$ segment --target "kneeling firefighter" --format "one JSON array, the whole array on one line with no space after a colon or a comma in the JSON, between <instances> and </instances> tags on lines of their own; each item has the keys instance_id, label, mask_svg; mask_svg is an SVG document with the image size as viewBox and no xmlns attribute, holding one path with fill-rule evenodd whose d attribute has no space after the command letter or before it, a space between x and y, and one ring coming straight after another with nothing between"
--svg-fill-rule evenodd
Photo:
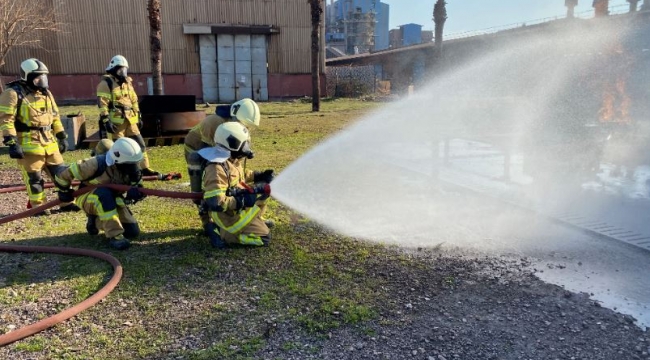
<instances>
[{"instance_id":1,"label":"kneeling firefighter","mask_svg":"<svg viewBox=\"0 0 650 360\"><path fill-rule=\"evenodd\" d=\"M214 141L217 128L222 124L229 121L238 121L247 126L258 127L260 122L260 113L258 105L251 99L246 98L229 105L218 105L214 114L208 116L197 125L192 128L186 136L184 141L185 157L188 167L191 191L197 193L201 193L202 189L204 160L197 152L204 148L214 147L216 145ZM207 224L210 218L206 210L199 207L202 201L198 200L194 202L199 208L199 212L203 225Z\"/></svg>"},{"instance_id":2,"label":"kneeling firefighter","mask_svg":"<svg viewBox=\"0 0 650 360\"><path fill-rule=\"evenodd\" d=\"M259 246L268 245L271 238L269 227L261 217L260 207L264 204L270 193L269 183L273 180L273 170L269 169L262 172L245 171L241 161L251 155L249 133L246 127L238 122L226 122L218 127L214 136L215 147L201 149L199 153L206 161L204 172L203 188L204 194L203 198L211 219L204 227L210 239L211 246L222 249L228 244L237 244ZM248 182L256 183L253 187L247 186Z\"/></svg>"},{"instance_id":3,"label":"kneeling firefighter","mask_svg":"<svg viewBox=\"0 0 650 360\"><path fill-rule=\"evenodd\" d=\"M53 180L56 174L64 169L64 161L61 155L68 149L67 136L61 121L58 108L52 94L49 90L48 78L49 70L41 60L32 58L22 62L20 66L21 79L10 83L0 97L0 129L4 138L4 143L9 146L9 157L17 160L18 164L21 169L29 197L28 207L37 207L45 202L44 181L41 171L45 171ZM61 211L79 210L74 204L62 204Z\"/></svg>"},{"instance_id":4,"label":"kneeling firefighter","mask_svg":"<svg viewBox=\"0 0 650 360\"><path fill-rule=\"evenodd\" d=\"M73 191L70 186L73 180L80 180L80 188L92 184L107 184L132 185L124 197L122 193L107 188L99 187L88 193L81 195L75 200L77 205L82 208L87 215L86 231L92 235L97 235L100 229L104 231L110 247L120 250L126 249L131 245L129 240L139 235L140 231L137 221L127 206L143 200L147 196L138 189L142 187L142 172L139 165L143 157L141 147L133 140L129 138L120 138L115 141L106 154L99 155L74 163L55 177L57 184L65 190L59 191L59 200L64 201L73 201Z\"/></svg>"}]
</instances>

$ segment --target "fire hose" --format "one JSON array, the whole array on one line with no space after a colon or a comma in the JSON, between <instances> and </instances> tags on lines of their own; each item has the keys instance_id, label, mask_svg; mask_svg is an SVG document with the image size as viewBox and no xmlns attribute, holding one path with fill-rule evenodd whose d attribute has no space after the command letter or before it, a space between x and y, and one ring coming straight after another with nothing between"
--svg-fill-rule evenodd
<instances>
[{"instance_id":1,"label":"fire hose","mask_svg":"<svg viewBox=\"0 0 650 360\"><path fill-rule=\"evenodd\" d=\"M171 173L148 176L143 176L141 180L148 181L161 181L176 180L181 178L181 174L174 172L169 172ZM26 186L22 184L14 184L12 185L8 185L0 186L0 194L26 190ZM44 188L46 189L55 187L55 183L49 182L44 184ZM79 185L79 181L72 181L72 186L76 186Z\"/></svg>"},{"instance_id":2,"label":"fire hose","mask_svg":"<svg viewBox=\"0 0 650 360\"><path fill-rule=\"evenodd\" d=\"M0 252L19 253L47 253L63 255L89 256L106 261L113 266L113 274L111 278L99 291L80 303L57 314L37 322L0 336L0 348L49 328L74 316L96 304L114 290L122 276L122 267L119 261L111 255L96 251L84 249L56 247L9 245L0 244ZM153 196L183 199L201 199L203 194L159 190L143 188L138 188L142 193ZM61 203L58 199L20 213L0 218L0 225L19 219L33 215L58 205ZM124 185L104 184L83 187L74 192L75 198L98 187L106 187L117 191L126 192L131 187ZM244 192L259 194L266 197L270 195L271 190L269 184L251 187L242 182ZM12 191L19 191L15 186Z\"/></svg>"},{"instance_id":3,"label":"fire hose","mask_svg":"<svg viewBox=\"0 0 650 360\"><path fill-rule=\"evenodd\" d=\"M7 345L51 327L76 315L94 305L109 294L118 284L122 276L122 267L119 261L111 255L96 251L84 249L56 247L9 245L0 244L0 252L17 253L47 253L63 255L88 256L106 261L113 266L113 274L111 278L99 291L80 303L57 314L0 336L0 347ZM20 213L0 218L0 225L36 214L60 204L58 199ZM201 198L202 194L139 188L141 192L147 195L183 199L196 199ZM111 189L124 192L128 190L131 186L107 184L95 186L87 186L74 192L75 198L98 187L107 187ZM13 187L13 191L20 191Z\"/></svg>"}]
</instances>

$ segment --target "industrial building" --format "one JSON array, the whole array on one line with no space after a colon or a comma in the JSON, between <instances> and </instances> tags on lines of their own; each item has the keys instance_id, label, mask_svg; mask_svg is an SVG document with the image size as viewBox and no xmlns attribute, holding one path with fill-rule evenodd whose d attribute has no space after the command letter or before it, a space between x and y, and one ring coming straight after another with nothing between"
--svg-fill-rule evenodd
<instances>
[{"instance_id":1,"label":"industrial building","mask_svg":"<svg viewBox=\"0 0 650 360\"><path fill-rule=\"evenodd\" d=\"M410 23L410 24L401 25L398 29L393 29L389 31L389 48L393 49L394 48L432 42L434 37L433 31L422 30L422 25Z\"/></svg>"},{"instance_id":2,"label":"industrial building","mask_svg":"<svg viewBox=\"0 0 650 360\"><path fill-rule=\"evenodd\" d=\"M304 0L164 0L162 4L163 33L162 38L163 58L162 63L165 94L190 94L201 100L211 102L229 102L239 98L249 97L259 101L311 95L310 37L311 25L310 4ZM146 1L120 0L53 0L44 2L44 6L54 6L64 31L47 35L42 42L44 49L23 47L12 50L2 71L4 81L14 80L18 75L20 61L34 56L45 62L50 71L50 87L59 101L74 100L91 100L95 98L96 85L112 56L122 54L129 60L129 72L140 95L148 93L148 78L150 74L149 31ZM324 54L320 62L324 70Z\"/></svg>"},{"instance_id":3,"label":"industrial building","mask_svg":"<svg viewBox=\"0 0 650 360\"><path fill-rule=\"evenodd\" d=\"M389 5L376 0L331 0L326 9L326 43L333 55L357 54L386 49L389 47L388 31L389 27Z\"/></svg>"}]
</instances>

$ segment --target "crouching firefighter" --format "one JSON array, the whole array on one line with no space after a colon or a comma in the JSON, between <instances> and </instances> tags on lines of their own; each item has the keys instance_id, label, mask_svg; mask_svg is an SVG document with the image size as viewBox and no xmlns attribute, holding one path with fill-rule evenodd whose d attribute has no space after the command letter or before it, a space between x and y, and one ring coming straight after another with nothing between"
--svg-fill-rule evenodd
<instances>
[{"instance_id":1,"label":"crouching firefighter","mask_svg":"<svg viewBox=\"0 0 650 360\"><path fill-rule=\"evenodd\" d=\"M215 114L209 115L198 124L191 129L184 139L185 157L188 167L191 191L197 193L201 193L202 191L204 160L197 152L202 149L215 146L214 139L216 129L222 124L228 121L238 121L247 126L258 127L260 122L260 113L258 105L251 99L246 98L229 105L219 105L216 109ZM204 225L209 222L209 216L207 212L199 207L199 215ZM195 204L200 207L201 200L196 200Z\"/></svg>"},{"instance_id":2,"label":"crouching firefighter","mask_svg":"<svg viewBox=\"0 0 650 360\"><path fill-rule=\"evenodd\" d=\"M159 173L151 169L145 147L145 143L140 131L143 125L139 110L138 97L132 84L132 80L128 75L128 62L124 56L116 55L111 60L97 88L98 106L100 110L100 133L106 133L113 140L125 137L135 140L141 148L143 155L141 167L144 176L158 175Z\"/></svg>"},{"instance_id":3,"label":"crouching firefighter","mask_svg":"<svg viewBox=\"0 0 650 360\"><path fill-rule=\"evenodd\" d=\"M214 136L216 146L202 149L198 152L206 161L203 184L203 199L212 220L203 225L208 235L212 246L219 249L225 248L227 244L237 244L259 246L268 245L271 239L270 228L261 217L261 207L270 194L269 184L273 179L273 169L260 172L246 171L242 165L243 160L252 154L249 139L249 133L246 127L238 122L226 122L218 127ZM246 183L256 183L255 187L249 187Z\"/></svg>"},{"instance_id":4,"label":"crouching firefighter","mask_svg":"<svg viewBox=\"0 0 650 360\"><path fill-rule=\"evenodd\" d=\"M22 62L20 66L21 79L10 83L7 88L0 96L0 129L4 138L4 143L9 146L9 157L17 160L22 173L29 197L28 208L37 207L45 202L44 181L41 171L45 171L53 180L56 174L64 169L62 154L68 149L67 137L61 122L58 108L52 95L48 88L48 69L40 60L31 58ZM62 211L80 210L73 204L68 203L61 206Z\"/></svg>"},{"instance_id":5,"label":"crouching firefighter","mask_svg":"<svg viewBox=\"0 0 650 360\"><path fill-rule=\"evenodd\" d=\"M100 230L104 231L110 247L120 250L127 249L130 245L129 239L139 236L140 230L137 222L127 205L136 203L147 196L138 189L142 187L142 172L139 165L143 157L140 146L133 140L129 138L119 138L110 148L107 153L95 156L72 164L56 176L56 181L63 190L59 191L59 200L64 201L73 201L73 191L70 186L73 180L80 180L80 188L92 184L108 184L131 185L125 196L120 192L104 187L100 187L78 197L75 201L87 215L86 231L91 235L97 235Z\"/></svg>"}]
</instances>

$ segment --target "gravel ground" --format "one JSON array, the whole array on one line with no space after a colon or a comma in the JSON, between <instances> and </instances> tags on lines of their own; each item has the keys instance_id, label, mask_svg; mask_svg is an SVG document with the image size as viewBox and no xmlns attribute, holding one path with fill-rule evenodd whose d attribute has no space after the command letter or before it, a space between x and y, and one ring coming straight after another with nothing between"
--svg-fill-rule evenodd
<instances>
[{"instance_id":1,"label":"gravel ground","mask_svg":"<svg viewBox=\"0 0 650 360\"><path fill-rule=\"evenodd\" d=\"M378 306L379 317L373 321L340 327L324 335L314 335L292 322L276 322L267 318L264 333L265 345L253 358L260 359L421 359L429 360L482 359L650 359L650 335L633 324L634 319L602 307L585 294L576 294L538 280L531 270L532 259L473 255L454 250L428 249L404 253L406 257L424 266L408 266L392 261L368 269L368 275L385 279L386 285L375 291L390 300ZM0 313L0 323L21 326L68 305L71 294L60 288L53 288L34 301L27 300ZM57 271L57 261L23 255L0 254L0 288L6 286L2 273L36 260L43 272L31 274L39 283L47 282L47 277ZM211 343L207 334L196 333L181 335L152 358L181 359L178 343L187 350L200 349ZM27 197L24 193L2 194L0 214L10 214L18 211ZM14 172L0 171L0 184L20 183L20 177ZM18 355L0 349L0 356L15 359L41 358L36 354ZM169 306L182 308L187 302L171 302ZM21 223L17 222L13 231L21 231ZM4 240L11 234L1 234ZM180 317L187 313L179 311Z\"/></svg>"},{"instance_id":2,"label":"gravel ground","mask_svg":"<svg viewBox=\"0 0 650 360\"><path fill-rule=\"evenodd\" d=\"M415 272L397 268L377 269L375 276L388 277L392 286L381 290L390 294L395 306L386 307L378 320L364 325L364 329L348 327L329 333L325 339L307 336L292 324L276 324L265 348L258 356L263 359L424 359L428 360L459 359L650 359L650 336L634 325L634 319L601 307L586 295L568 292L559 287L541 282L529 270L527 259L489 258L474 258L446 253L430 256L430 268ZM287 343L295 343L295 349L287 352L281 347ZM443 281L431 281L438 278L444 273Z\"/></svg>"}]
</instances>

